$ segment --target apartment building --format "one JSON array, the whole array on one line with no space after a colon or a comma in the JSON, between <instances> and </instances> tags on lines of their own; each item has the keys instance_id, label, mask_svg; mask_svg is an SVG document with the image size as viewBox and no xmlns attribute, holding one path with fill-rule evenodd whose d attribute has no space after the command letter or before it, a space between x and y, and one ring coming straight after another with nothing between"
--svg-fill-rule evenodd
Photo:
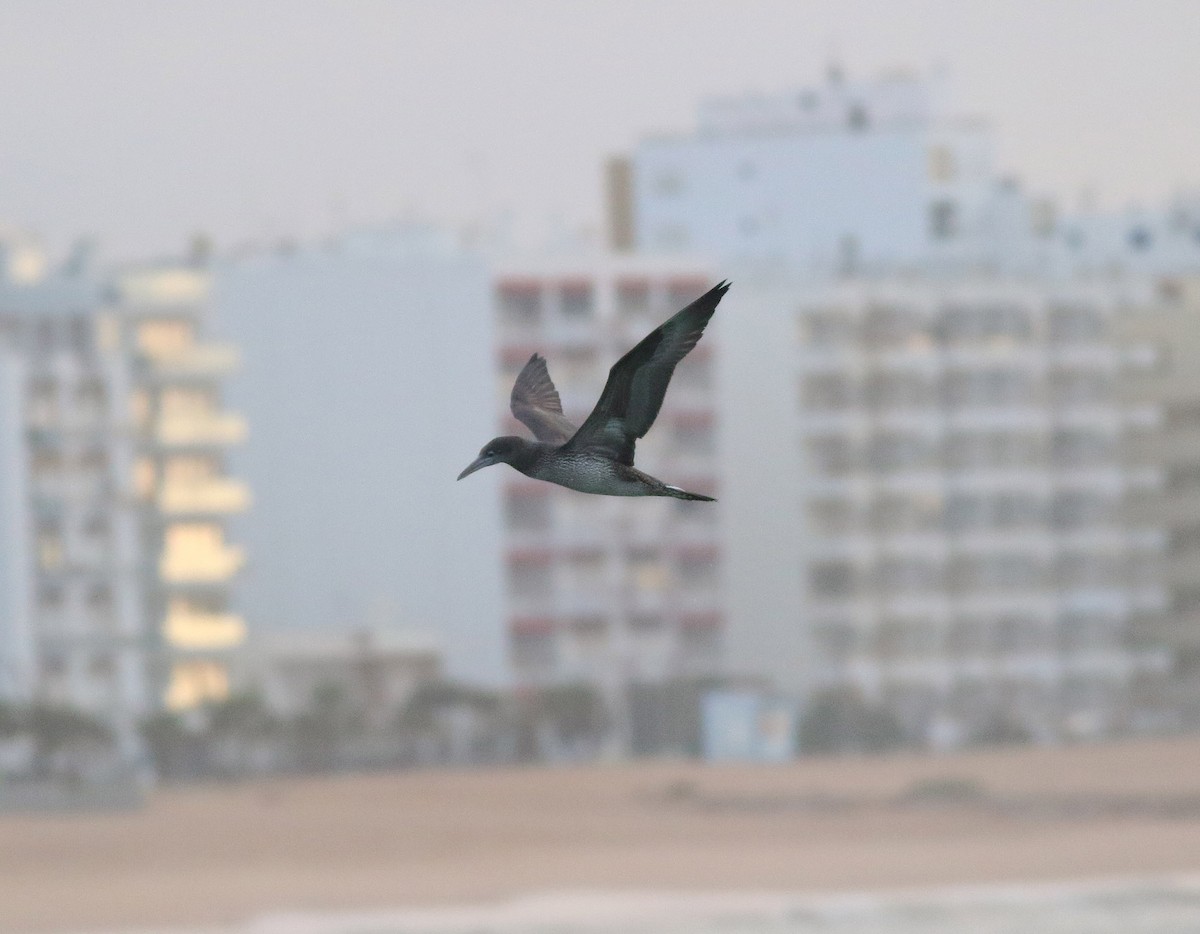
<instances>
[{"instance_id":1,"label":"apartment building","mask_svg":"<svg viewBox=\"0 0 1200 934\"><path fill-rule=\"evenodd\" d=\"M247 486L228 475L228 449L244 441L248 430L244 418L223 408L222 385L239 362L236 348L207 339L210 276L207 270L176 263L129 270L115 277L101 325L110 331L115 351L127 363L113 389L127 413L132 441L132 456L128 467L133 496L139 507L143 573L143 598L156 635L148 661L155 693L170 709L187 709L228 696L231 655L245 640L245 621L232 609L232 587L246 560L243 548L228 541L227 522L250 506Z\"/></svg>"},{"instance_id":2,"label":"apartment building","mask_svg":"<svg viewBox=\"0 0 1200 934\"><path fill-rule=\"evenodd\" d=\"M909 728L937 742L954 743L1005 724L1043 738L1097 735L1152 725L1162 712L1155 698L1168 659L1158 643L1141 639L1168 610L1162 525L1127 506L1155 493L1160 476L1154 464L1127 455L1159 418L1155 405L1125 402L1119 386L1125 355L1114 339L1118 310L1136 300L1137 286L1111 282L1066 285L1018 280L895 280L834 282L804 290L794 304L795 400L802 520L809 540L803 563L804 619L813 660L811 688L849 686L885 703Z\"/></svg>"},{"instance_id":3,"label":"apartment building","mask_svg":"<svg viewBox=\"0 0 1200 934\"><path fill-rule=\"evenodd\" d=\"M978 257L990 242L1008 236L1009 201L995 174L991 131L984 122L949 112L941 81L898 72L875 80L852 80L833 68L823 84L794 91L714 99L701 103L695 132L643 138L630 157L631 182L623 171L610 171L610 195L626 192L632 207L615 198L613 217L632 217L633 239L639 250L702 251L730 258L770 258L808 270L914 265L929 258L960 260Z\"/></svg>"},{"instance_id":4,"label":"apartment building","mask_svg":"<svg viewBox=\"0 0 1200 934\"><path fill-rule=\"evenodd\" d=\"M253 558L253 570L239 586L239 601L257 628L267 631L349 629L418 630L437 640L450 678L497 685L506 680L501 580L500 471L485 471L458 485L454 478L495 431L495 416L488 402L495 381L489 277L484 262L443 230L423 225L398 224L350 231L322 242L294 244L229 257L215 267L214 306L222 330L241 350L245 362L228 383L228 402L250 420L251 436L231 453L234 470L254 491L254 508L235 530Z\"/></svg>"},{"instance_id":5,"label":"apartment building","mask_svg":"<svg viewBox=\"0 0 1200 934\"><path fill-rule=\"evenodd\" d=\"M1153 627L1139 634L1140 640L1163 646L1170 653L1173 703L1182 725L1194 722L1200 711L1200 326L1200 278L1179 276L1160 279L1153 294L1144 301L1125 309L1116 322L1117 343L1127 354L1128 364L1123 371L1123 397L1128 405L1154 409L1158 416L1132 439L1128 449L1129 462L1158 475L1158 484L1127 504L1131 518L1158 526L1165 538L1164 581L1168 598L1168 611L1152 619Z\"/></svg>"},{"instance_id":6,"label":"apartment building","mask_svg":"<svg viewBox=\"0 0 1200 934\"><path fill-rule=\"evenodd\" d=\"M0 244L0 697L12 701L72 705L111 723L122 751L129 753L137 746L136 721L154 703L146 665L146 647L153 631L142 597L139 514L127 495L129 458L121 400L114 391L124 365L95 327L102 298L99 286L83 269L48 272L39 248L15 236Z\"/></svg>"},{"instance_id":7,"label":"apartment building","mask_svg":"<svg viewBox=\"0 0 1200 934\"><path fill-rule=\"evenodd\" d=\"M224 519L248 506L248 491L224 473L224 450L245 435L244 422L219 411L220 383L237 359L231 348L204 341L206 273L180 265L130 270L109 280L88 269L82 252L59 269L50 269L35 244L9 237L0 249L0 577L0 696L16 701L70 705L98 716L112 727L122 752L132 756L139 746L137 723L163 705L180 710L226 696L229 655L244 639L244 622L231 610L230 587L243 558L239 549L224 542Z\"/></svg>"},{"instance_id":8,"label":"apartment building","mask_svg":"<svg viewBox=\"0 0 1200 934\"><path fill-rule=\"evenodd\" d=\"M530 479L503 467L504 548L509 658L518 685L529 687L580 681L596 685L617 703L630 686L718 674L723 669L724 625L719 527L721 504L589 496ZM545 355L567 416L579 425L597 401L611 365L666 318L711 287L714 278L701 262L604 255L579 259L544 258L532 263L500 263L494 278L497 353L496 418L502 434L528 434L507 409L515 377L534 352ZM719 347L710 332L678 367L654 429L637 446L638 467L687 489L721 496L716 464L715 363Z\"/></svg>"}]
</instances>

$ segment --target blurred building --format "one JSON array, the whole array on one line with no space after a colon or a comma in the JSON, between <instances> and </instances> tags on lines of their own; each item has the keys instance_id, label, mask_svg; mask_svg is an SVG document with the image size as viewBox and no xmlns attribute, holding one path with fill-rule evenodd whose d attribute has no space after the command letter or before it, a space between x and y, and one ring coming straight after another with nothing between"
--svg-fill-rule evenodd
<instances>
[{"instance_id":1,"label":"blurred building","mask_svg":"<svg viewBox=\"0 0 1200 934\"><path fill-rule=\"evenodd\" d=\"M126 363L96 332L97 313L104 303L101 286L87 271L49 270L39 248L15 236L7 236L0 248L0 696L15 702L39 701L79 708L112 724L125 751L134 748L136 718L154 703L146 650L152 629L143 595L139 510L131 504L126 412L114 390Z\"/></svg>"},{"instance_id":2,"label":"blurred building","mask_svg":"<svg viewBox=\"0 0 1200 934\"><path fill-rule=\"evenodd\" d=\"M244 433L244 424L217 411L219 379L233 360L230 351L199 342L205 297L204 273L178 266L128 271L110 280L89 269L84 249L52 271L34 245L9 236L0 249L0 588L0 695L16 701L68 705L108 722L126 754L137 748L137 721L161 706L188 707L226 694L228 653L242 641L243 623L229 610L229 586L242 554L223 543L221 516L246 507L246 490L223 475L223 446Z\"/></svg>"},{"instance_id":3,"label":"blurred building","mask_svg":"<svg viewBox=\"0 0 1200 934\"><path fill-rule=\"evenodd\" d=\"M1157 483L1127 503L1131 518L1157 526L1164 536L1164 581L1168 596L1168 611L1154 619L1156 626L1140 635L1143 640L1165 647L1171 654L1173 702L1183 724L1193 723L1200 712L1200 325L1200 279L1193 276L1162 279L1152 296L1129 308L1117 320L1116 342L1126 351L1127 363L1122 372L1124 396L1130 406L1148 407L1158 414L1153 421L1142 426L1128 447L1129 461L1156 476Z\"/></svg>"},{"instance_id":4,"label":"blurred building","mask_svg":"<svg viewBox=\"0 0 1200 934\"><path fill-rule=\"evenodd\" d=\"M247 443L234 453L234 468L254 489L255 507L236 531L254 559L240 593L248 614L267 630L416 626L437 636L452 677L494 684L504 679L498 470L456 485L455 477L494 432L494 414L487 404L495 379L487 272L483 260L437 229L401 224L392 228L348 233L317 245L282 244L276 249L231 257L216 268L216 302L222 328L241 349L245 363L229 384L230 401L255 426Z\"/></svg>"},{"instance_id":5,"label":"blurred building","mask_svg":"<svg viewBox=\"0 0 1200 934\"><path fill-rule=\"evenodd\" d=\"M335 692L338 702L374 715L394 716L417 689L438 679L443 668L440 650L429 637L397 630L369 629L303 629L256 632L240 655L235 681L243 689L260 691L267 708L276 715L292 718L312 710L324 692Z\"/></svg>"},{"instance_id":6,"label":"blurred building","mask_svg":"<svg viewBox=\"0 0 1200 934\"><path fill-rule=\"evenodd\" d=\"M701 104L696 132L682 136L645 138L632 153L632 185L609 186L616 202L625 190L635 202L611 213L616 219L632 214L637 248L644 250L698 250L729 258L770 257L807 270L911 265L932 255L951 260L975 255L999 232L991 134L985 123L947 113L939 83L900 73L875 81L853 81L832 68L824 85L795 92L710 100Z\"/></svg>"},{"instance_id":7,"label":"blurred building","mask_svg":"<svg viewBox=\"0 0 1200 934\"><path fill-rule=\"evenodd\" d=\"M721 504L581 495L502 468L505 576L509 657L518 686L535 687L582 681L598 687L616 704L631 686L716 675L722 671L725 621L722 606ZM544 354L568 418L579 425L597 401L611 365L654 328L714 284L708 269L698 262L600 254L592 257L500 263L493 284L499 365L494 394L501 434L529 434L509 413L509 397L516 376L534 352ZM638 443L638 467L685 489L721 495L716 468L717 431L715 404L716 340L707 335L678 367L653 431Z\"/></svg>"},{"instance_id":8,"label":"blurred building","mask_svg":"<svg viewBox=\"0 0 1200 934\"><path fill-rule=\"evenodd\" d=\"M239 361L235 347L208 341L210 275L207 270L176 263L127 270L114 278L103 325L116 331L117 351L127 364L114 388L132 428L132 489L140 506L145 600L158 637L153 658L154 687L170 709L187 709L228 696L231 655L245 640L245 623L232 609L231 590L246 560L243 548L228 541L227 522L249 507L248 487L228 474L228 451L246 439L246 420L223 407L223 387Z\"/></svg>"},{"instance_id":9,"label":"blurred building","mask_svg":"<svg viewBox=\"0 0 1200 934\"><path fill-rule=\"evenodd\" d=\"M783 602L733 628L743 646L758 646L757 664L806 694L848 687L887 706L913 734L951 744L1009 725L1041 738L1101 734L1157 723L1166 653L1147 636L1167 612L1162 525L1126 507L1156 490L1157 467L1128 457L1159 417L1155 405L1125 402L1120 383L1125 351L1116 341L1119 310L1143 294L1136 281L1059 284L1017 277L897 277L796 283L756 289L751 279L741 294L740 318L787 316L792 335L791 388L766 400L794 452L787 460L798 502L793 546L772 569L769 550L761 548L755 573L767 579L799 567L801 596L789 621ZM729 468L730 502L753 498L756 488ZM731 562L740 546L732 537Z\"/></svg>"},{"instance_id":10,"label":"blurred building","mask_svg":"<svg viewBox=\"0 0 1200 934\"><path fill-rule=\"evenodd\" d=\"M1073 209L1023 191L1018 181L997 171L991 130L985 121L956 114L947 104L948 88L942 77L898 73L871 80L851 80L834 67L823 85L775 94L754 94L703 102L694 133L642 139L630 156L611 160L606 171L610 243L646 251L702 252L728 260L770 260L809 274L888 273L918 269L935 274L967 270L1063 276L1129 273L1172 275L1200 271L1200 194L1181 194L1162 207L1098 211L1086 196Z\"/></svg>"}]
</instances>

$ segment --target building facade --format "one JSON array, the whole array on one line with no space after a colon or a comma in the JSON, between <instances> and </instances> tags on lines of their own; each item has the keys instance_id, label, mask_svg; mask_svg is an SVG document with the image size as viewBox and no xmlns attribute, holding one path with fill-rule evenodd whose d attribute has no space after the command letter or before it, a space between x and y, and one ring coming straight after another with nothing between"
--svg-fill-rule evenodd
<instances>
[{"instance_id":1,"label":"building facade","mask_svg":"<svg viewBox=\"0 0 1200 934\"><path fill-rule=\"evenodd\" d=\"M205 301L205 273L180 266L127 272L110 281L75 263L50 272L34 246L12 239L0 255L0 482L0 695L9 700L71 706L98 717L111 727L121 750L131 756L139 748L139 720L162 707L186 708L226 695L228 654L243 640L244 624L230 609L229 589L242 555L221 541L221 517L247 506L247 490L224 476L220 450L244 431L244 424L216 412L219 381L233 361L231 350L204 344L199 336Z\"/></svg>"},{"instance_id":2,"label":"building facade","mask_svg":"<svg viewBox=\"0 0 1200 934\"><path fill-rule=\"evenodd\" d=\"M715 675L722 671L724 630L719 503L588 496L531 479L503 467L504 553L509 657L517 685L530 688L576 682L592 684L619 706L631 686ZM495 396L501 434L529 434L508 412L509 396L517 374L535 351L545 356L567 417L579 425L597 401L611 365L664 320L712 286L712 276L701 263L612 255L587 258L500 263L493 282L499 367ZM653 430L638 443L638 468L689 490L721 496L716 464L715 363L719 348L710 331L678 367Z\"/></svg>"},{"instance_id":3,"label":"building facade","mask_svg":"<svg viewBox=\"0 0 1200 934\"><path fill-rule=\"evenodd\" d=\"M228 540L227 523L249 507L248 487L228 474L229 448L246 440L246 420L224 409L221 390L239 360L235 347L210 341L207 336L211 279L208 270L174 264L128 271L116 276L103 325L112 330L118 354L128 365L114 389L127 409L133 443L130 471L133 495L140 506L142 547L144 555L143 596L158 637L151 666L155 688L170 709L188 709L229 696L231 656L245 640L245 622L233 609L232 589L245 561L244 549Z\"/></svg>"},{"instance_id":4,"label":"building facade","mask_svg":"<svg viewBox=\"0 0 1200 934\"><path fill-rule=\"evenodd\" d=\"M1127 507L1157 491L1157 466L1129 456L1160 416L1155 405L1128 402L1120 389L1124 352L1115 339L1119 309L1137 298L1137 283L1056 284L1015 279L905 280L840 282L806 290L793 306L796 326L795 391L804 526L809 539L803 566L804 612L813 660L811 688L849 687L886 704L909 729L935 742L955 743L1012 726L1041 739L1098 735L1156 725L1162 712L1156 691L1169 660L1160 643L1143 639L1168 610L1162 525Z\"/></svg>"},{"instance_id":5,"label":"building facade","mask_svg":"<svg viewBox=\"0 0 1200 934\"><path fill-rule=\"evenodd\" d=\"M900 73L875 81L851 81L834 68L823 86L788 93L710 100L701 105L696 132L674 137L645 139L633 150L631 197L636 246L641 250L699 251L730 258L772 258L798 268L819 270L912 265L933 256L946 260L976 257L989 241L1004 234L989 129L981 122L947 113L939 83Z\"/></svg>"},{"instance_id":6,"label":"building facade","mask_svg":"<svg viewBox=\"0 0 1200 934\"><path fill-rule=\"evenodd\" d=\"M73 706L111 723L125 752L136 748L136 721L153 703L146 651L152 628L142 596L139 514L128 497L129 482L122 469L129 456L120 401L114 392L125 363L105 345L95 326L102 297L96 281L84 275L34 273L33 247L10 242L8 257L25 252L27 265L8 263L0 287L0 560L0 695L9 700Z\"/></svg>"},{"instance_id":7,"label":"building facade","mask_svg":"<svg viewBox=\"0 0 1200 934\"><path fill-rule=\"evenodd\" d=\"M1127 504L1132 519L1159 527L1165 540L1163 577L1168 599L1167 612L1151 620L1153 627L1139 634L1141 641L1163 646L1170 654L1172 703L1182 726L1194 722L1200 711L1200 326L1200 280L1195 277L1163 278L1146 300L1126 308L1116 321L1118 346L1123 348L1128 361L1122 372L1123 397L1128 405L1157 411L1157 418L1143 427L1129 446L1129 461L1156 475L1158 483Z\"/></svg>"},{"instance_id":8,"label":"building facade","mask_svg":"<svg viewBox=\"0 0 1200 934\"><path fill-rule=\"evenodd\" d=\"M265 629L413 629L437 638L451 678L496 685L506 679L503 644L498 476L486 471L459 485L454 478L494 430L494 414L487 403L495 380L488 278L483 260L437 229L401 225L393 228L349 232L327 242L286 246L227 259L216 267L214 304L223 330L241 350L245 363L229 382L229 402L247 417L254 431L232 455L234 469L254 490L254 510L235 530L253 556L254 568L239 590L247 614Z\"/></svg>"}]
</instances>

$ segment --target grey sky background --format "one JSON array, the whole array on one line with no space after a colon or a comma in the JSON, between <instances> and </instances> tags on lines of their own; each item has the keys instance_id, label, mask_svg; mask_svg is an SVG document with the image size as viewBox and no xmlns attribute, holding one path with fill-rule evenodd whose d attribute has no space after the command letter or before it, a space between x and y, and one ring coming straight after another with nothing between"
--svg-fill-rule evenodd
<instances>
[{"instance_id":1,"label":"grey sky background","mask_svg":"<svg viewBox=\"0 0 1200 934\"><path fill-rule=\"evenodd\" d=\"M1071 206L1089 188L1103 206L1155 202L1182 188L1200 188L1200 5L1192 0L1038 2L775 2L771 0L640 0L636 2L226 2L185 3L0 0L0 222L32 229L57 251L82 234L97 236L108 259L138 258L180 251L194 232L205 231L223 248L286 237L315 238L351 225L419 217L458 225L510 213L523 240L600 220L600 160L645 135L691 127L697 101L705 95L786 88L818 82L832 56L853 76L897 68L947 67L956 106L994 122L1001 168Z\"/></svg>"}]
</instances>

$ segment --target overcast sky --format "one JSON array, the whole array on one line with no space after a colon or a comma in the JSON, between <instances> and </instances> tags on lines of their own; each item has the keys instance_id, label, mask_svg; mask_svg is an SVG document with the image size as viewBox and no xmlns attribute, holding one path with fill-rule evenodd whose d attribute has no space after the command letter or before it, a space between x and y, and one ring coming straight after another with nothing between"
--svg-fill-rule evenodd
<instances>
[{"instance_id":1,"label":"overcast sky","mask_svg":"<svg viewBox=\"0 0 1200 934\"><path fill-rule=\"evenodd\" d=\"M1154 202L1183 187L1200 188L1200 7L1194 0L983 2L798 2L794 0L633 0L629 2L245 2L72 2L0 0L0 222L32 229L57 251L81 234L97 236L110 259L179 252L193 232L206 231L221 248L252 240L316 237L352 225L419 216L454 224L511 211L523 232L598 222L600 161L648 133L692 127L697 100L706 95L783 89L819 82L832 55L853 77L901 67L948 67L955 104L994 123L1001 168L1071 205L1089 188L1104 206Z\"/></svg>"}]
</instances>

